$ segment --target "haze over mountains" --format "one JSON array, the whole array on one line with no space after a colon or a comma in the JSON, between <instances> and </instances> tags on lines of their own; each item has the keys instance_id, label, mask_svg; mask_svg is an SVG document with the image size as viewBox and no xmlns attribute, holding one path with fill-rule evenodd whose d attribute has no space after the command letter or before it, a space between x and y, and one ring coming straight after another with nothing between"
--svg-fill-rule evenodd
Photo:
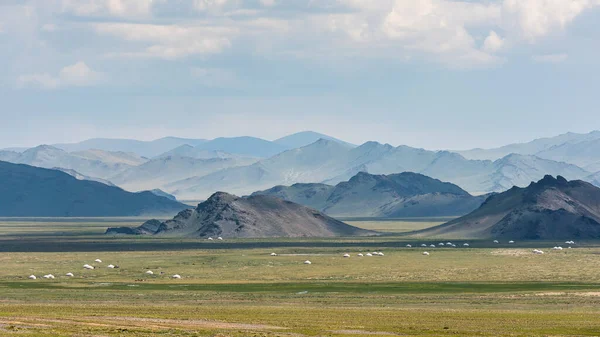
<instances>
[{"instance_id":1,"label":"haze over mountains","mask_svg":"<svg viewBox=\"0 0 600 337\"><path fill-rule=\"evenodd\" d=\"M350 147L334 142L321 139L314 143L298 149L290 150L248 166L230 168L202 176L193 177L167 185L165 189L183 199L202 198L215 191L223 190L242 195L269 188L278 185L290 185L296 183L317 183L336 184L349 179L361 171L373 174L390 174L402 172L414 172L456 184L468 191L479 194L504 190L516 185L525 185L548 174L561 174L573 179L586 177L590 173L573 165L541 159L533 156L519 155L510 155L494 162L488 161L468 160L458 154L445 151L430 151L403 146L395 147L374 142L369 142L357 147Z\"/></svg>"},{"instance_id":2,"label":"haze over mountains","mask_svg":"<svg viewBox=\"0 0 600 337\"><path fill-rule=\"evenodd\" d=\"M476 149L457 152L469 159L484 159L495 160L512 153L516 154L533 155L545 159L564 162L576 165L591 172L596 172L600 171L600 131L594 131L586 134L568 133L554 137L538 139L527 143L507 145L499 148L491 149Z\"/></svg>"},{"instance_id":3,"label":"haze over mountains","mask_svg":"<svg viewBox=\"0 0 600 337\"><path fill-rule=\"evenodd\" d=\"M198 159L189 157L175 156L167 156L151 160L141 165L127 169L112 177L110 181L128 190L137 191L158 188L162 188L173 181L177 181L190 176L203 176L227 168L253 164L257 159L247 158L220 158Z\"/></svg>"},{"instance_id":4,"label":"haze over mountains","mask_svg":"<svg viewBox=\"0 0 600 337\"><path fill-rule=\"evenodd\" d=\"M143 141L131 139L118 139L96 138L75 143L63 144L54 144L50 146L69 152L85 151L91 149L96 149L111 152L125 152L134 153L147 158L154 158L183 145L188 145L202 150L213 151L219 151L253 157L270 157L282 151L307 145L322 138L345 143L345 142L326 135L310 131L296 133L273 141L252 137L233 137L229 138L223 137L211 140L170 137L166 137L151 141ZM23 152L28 148L11 148L11 152Z\"/></svg>"},{"instance_id":5,"label":"haze over mountains","mask_svg":"<svg viewBox=\"0 0 600 337\"><path fill-rule=\"evenodd\" d=\"M473 239L500 238L507 240L573 240L600 239L600 188L583 181L568 181L562 177L545 176L544 178L524 188L515 187L505 192L489 197L481 207L467 215L442 225L417 232L417 235L450 238L469 238Z\"/></svg>"},{"instance_id":6,"label":"haze over mountains","mask_svg":"<svg viewBox=\"0 0 600 337\"><path fill-rule=\"evenodd\" d=\"M485 200L486 196L472 196L458 186L421 175L407 172L398 174L387 175L374 175L364 172L360 172L348 181L340 183L335 186L323 184L295 184L291 186L277 186L268 190L256 192L251 195L269 195L317 209L329 215L336 217L414 217L437 216L454 216L467 214L479 207Z\"/></svg>"},{"instance_id":7,"label":"haze over mountains","mask_svg":"<svg viewBox=\"0 0 600 337\"><path fill-rule=\"evenodd\" d=\"M202 139L192 139L172 137L166 137L152 141L143 141L128 139L112 139L98 138L87 140L81 142L69 144L56 144L53 146L62 149L68 152L79 151L90 149L96 149L113 152L115 151L136 153L142 156L149 158L153 157L182 145L188 144L193 146L200 145L208 140Z\"/></svg>"},{"instance_id":8,"label":"haze over mountains","mask_svg":"<svg viewBox=\"0 0 600 337\"><path fill-rule=\"evenodd\" d=\"M333 185L350 179L360 172L375 174L394 174L404 172L414 172L452 183L473 194L504 191L514 186L525 186L547 174L564 176L568 179L583 179L599 185L600 167L600 131L587 134L566 134L551 138L537 140L524 144L513 144L498 149L484 150L479 149L457 153L448 151L432 151L404 146L396 147L371 141L357 146L315 132L303 132L271 141L251 137L219 138L211 140L168 137L148 142L134 140L94 139L74 144L42 145L22 152L0 151L0 161L19 163L48 168L59 168L68 172L75 171L79 178L113 183L130 191L152 190L158 188L175 195L179 200L203 200L218 190L243 195L281 185L291 185L297 183L313 183Z\"/></svg>"},{"instance_id":9,"label":"haze over mountains","mask_svg":"<svg viewBox=\"0 0 600 337\"><path fill-rule=\"evenodd\" d=\"M45 145L41 145L34 148L29 149L21 153L6 151L0 152L0 161L3 161L45 168L55 168L72 169L83 175L96 178L107 179L119 173L143 163L147 160L133 153L119 152L110 152L92 149L79 151L70 153L56 147Z\"/></svg>"}]
</instances>

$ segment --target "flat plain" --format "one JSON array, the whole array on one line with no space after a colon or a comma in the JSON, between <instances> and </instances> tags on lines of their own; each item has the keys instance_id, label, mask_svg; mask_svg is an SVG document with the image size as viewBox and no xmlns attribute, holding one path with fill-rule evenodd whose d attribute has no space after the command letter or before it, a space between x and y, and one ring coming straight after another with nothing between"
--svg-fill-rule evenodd
<instances>
[{"instance_id":1,"label":"flat plain","mask_svg":"<svg viewBox=\"0 0 600 337\"><path fill-rule=\"evenodd\" d=\"M439 247L440 240L413 239L400 233L439 223L440 219L400 219L382 222L366 219L349 222L370 229L385 229L393 234L377 237L321 239L257 239L210 241L206 240L109 237L102 235L107 227L140 224L144 219L122 218L118 219L0 219L0 332L2 336L358 336L599 336L600 329L600 243L582 242L560 251L550 249L564 242L525 242L494 244L488 241L456 241L457 248ZM384 256L360 257L356 254L383 251ZM533 247L545 250L543 255L531 254ZM82 269L85 263L96 266L94 270ZM45 274L53 274L56 279L42 279ZM180 274L183 279L172 279L173 274ZM107 268L108 264L118 265L116 269ZM32 273L38 280L27 279ZM435 244L436 248L419 246ZM75 277L64 276L71 271Z\"/></svg>"}]
</instances>

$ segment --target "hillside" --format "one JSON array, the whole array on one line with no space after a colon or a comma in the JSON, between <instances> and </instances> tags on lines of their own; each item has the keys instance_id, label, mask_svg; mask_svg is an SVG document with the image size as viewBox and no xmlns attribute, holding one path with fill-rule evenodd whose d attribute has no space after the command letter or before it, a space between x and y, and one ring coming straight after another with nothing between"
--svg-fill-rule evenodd
<instances>
[{"instance_id":1,"label":"hillside","mask_svg":"<svg viewBox=\"0 0 600 337\"><path fill-rule=\"evenodd\" d=\"M61 171L65 173L66 173L79 180L85 180L98 182L110 186L116 186L111 182L107 180L104 179L91 177L83 175L80 173L74 170L55 167L51 169Z\"/></svg>"},{"instance_id":2,"label":"hillside","mask_svg":"<svg viewBox=\"0 0 600 337\"><path fill-rule=\"evenodd\" d=\"M135 193L127 192L117 187L110 186L97 182L77 179L62 171L46 169L25 165L0 162L0 216L47 217L95 217L118 216L161 215L175 214L187 206L149 192Z\"/></svg>"},{"instance_id":3,"label":"hillside","mask_svg":"<svg viewBox=\"0 0 600 337\"><path fill-rule=\"evenodd\" d=\"M583 181L568 181L562 177L545 176L543 179L524 188L515 187L505 192L490 197L480 208L465 216L436 227L413 233L418 236L433 237L477 239L498 238L516 240L573 240L600 239L600 188Z\"/></svg>"},{"instance_id":4,"label":"hillside","mask_svg":"<svg viewBox=\"0 0 600 337\"><path fill-rule=\"evenodd\" d=\"M439 181L420 174L406 172L398 174L384 175L374 175L364 172L360 172L348 181L332 186L324 184L295 184L291 186L277 186L267 190L253 193L253 195L268 195L294 202L320 210L329 215L340 217L408 217L451 216L464 215L476 209L485 200L485 196L474 197L456 185Z\"/></svg>"},{"instance_id":5,"label":"hillside","mask_svg":"<svg viewBox=\"0 0 600 337\"><path fill-rule=\"evenodd\" d=\"M335 188L336 187L327 184L309 183L297 183L290 186L279 185L269 189L252 193L253 196L260 195L267 195L300 204L312 208L317 209L322 211Z\"/></svg>"},{"instance_id":6,"label":"hillside","mask_svg":"<svg viewBox=\"0 0 600 337\"><path fill-rule=\"evenodd\" d=\"M254 196L242 198L229 194L220 192L214 194L206 201L198 205L196 209L184 210L171 220L163 222L152 220L137 228L109 228L106 234L146 234L181 237L215 237L220 236L226 238L293 237L322 237L367 235L375 233L351 226L327 216L317 211L291 202L268 196Z\"/></svg>"}]
</instances>

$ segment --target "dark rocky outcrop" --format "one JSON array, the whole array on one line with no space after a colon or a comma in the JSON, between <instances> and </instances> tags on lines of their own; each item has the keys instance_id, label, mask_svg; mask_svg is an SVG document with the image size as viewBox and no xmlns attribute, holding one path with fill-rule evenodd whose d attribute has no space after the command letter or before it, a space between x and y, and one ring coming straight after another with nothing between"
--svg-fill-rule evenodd
<instances>
[{"instance_id":1,"label":"dark rocky outcrop","mask_svg":"<svg viewBox=\"0 0 600 337\"><path fill-rule=\"evenodd\" d=\"M600 188L581 180L569 181L559 175L556 179L548 175L539 181L531 184L525 188L514 187L508 191L489 197L483 205L472 213L442 225L418 232L412 234L420 236L429 236L471 238L501 238L517 240L529 240L600 239Z\"/></svg>"},{"instance_id":2,"label":"dark rocky outcrop","mask_svg":"<svg viewBox=\"0 0 600 337\"><path fill-rule=\"evenodd\" d=\"M253 196L242 198L222 192L217 192L204 202L199 204L196 209L189 209L181 212L171 220L163 222L151 221L145 223L140 227L132 229L116 228L109 228L106 234L150 234L160 236L191 237L215 237L220 236L228 238L289 237L322 237L368 235L372 235L376 232L359 229L329 217L316 210L291 202L268 196Z\"/></svg>"}]
</instances>

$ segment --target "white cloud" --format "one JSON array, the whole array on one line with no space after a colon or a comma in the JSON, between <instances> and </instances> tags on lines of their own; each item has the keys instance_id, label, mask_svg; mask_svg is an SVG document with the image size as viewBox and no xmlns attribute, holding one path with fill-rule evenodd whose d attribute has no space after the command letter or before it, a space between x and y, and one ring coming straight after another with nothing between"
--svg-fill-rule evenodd
<instances>
[{"instance_id":1,"label":"white cloud","mask_svg":"<svg viewBox=\"0 0 600 337\"><path fill-rule=\"evenodd\" d=\"M69 66L64 67L59 74L60 81L62 85L71 86L86 86L94 84L101 80L103 76L102 74L93 70L87 66L87 64L82 61L77 63Z\"/></svg>"},{"instance_id":2,"label":"white cloud","mask_svg":"<svg viewBox=\"0 0 600 337\"><path fill-rule=\"evenodd\" d=\"M30 87L39 87L45 89L56 89L62 87L75 87L90 86L96 84L105 78L104 74L95 71L88 67L84 62L80 61L72 65L62 68L59 72L57 76L53 76L47 73L32 74L19 76L17 80L17 85L19 88Z\"/></svg>"},{"instance_id":3,"label":"white cloud","mask_svg":"<svg viewBox=\"0 0 600 337\"><path fill-rule=\"evenodd\" d=\"M231 49L236 52L259 55L268 58L292 56L335 61L348 56L363 58L386 58L406 62L434 62L453 67L476 67L497 65L512 54L506 51L561 31L587 10L600 4L600 0L323 0L278 1L274 0L51 0L32 0L33 14L46 13L36 25L35 32L54 32L58 35L69 34L69 30L89 27L98 35L115 38L112 45L91 42L85 45L97 55L113 57L148 57L180 61L186 57L197 56L207 57L223 53ZM42 34L35 38L50 49L57 39L48 39L48 34ZM92 20L73 19L71 15L54 15L63 12L83 17L92 16ZM3 27L10 35L13 25L9 20ZM114 43L118 39L125 43Z\"/></svg>"},{"instance_id":4,"label":"white cloud","mask_svg":"<svg viewBox=\"0 0 600 337\"><path fill-rule=\"evenodd\" d=\"M494 53L497 52L503 48L505 42L504 39L499 36L495 31L491 31L487 38L484 40L483 49L484 50L490 53Z\"/></svg>"},{"instance_id":5,"label":"white cloud","mask_svg":"<svg viewBox=\"0 0 600 337\"><path fill-rule=\"evenodd\" d=\"M107 15L122 17L132 17L147 16L151 14L152 5L155 0L62 0L62 11L69 12L79 16L84 16Z\"/></svg>"},{"instance_id":6,"label":"white cloud","mask_svg":"<svg viewBox=\"0 0 600 337\"><path fill-rule=\"evenodd\" d=\"M562 30L578 16L586 10L596 6L600 5L600 1L596 0L504 0L502 8L503 24L508 28L518 31L521 36L526 39L531 41L549 34L556 30Z\"/></svg>"},{"instance_id":7,"label":"white cloud","mask_svg":"<svg viewBox=\"0 0 600 337\"><path fill-rule=\"evenodd\" d=\"M564 53L559 53L561 54L554 54L536 55L532 56L532 60L539 63L560 63L566 61L568 58L568 54Z\"/></svg>"},{"instance_id":8,"label":"white cloud","mask_svg":"<svg viewBox=\"0 0 600 337\"><path fill-rule=\"evenodd\" d=\"M385 18L382 24L382 29L387 38L401 42L405 48L431 54L445 63L460 66L467 64L493 64L498 62L499 60L485 51L479 50L475 39L469 31L470 27L486 26L499 21L500 17L500 8L495 5L484 5L472 3L441 0L397 0L393 8Z\"/></svg>"},{"instance_id":9,"label":"white cloud","mask_svg":"<svg viewBox=\"0 0 600 337\"><path fill-rule=\"evenodd\" d=\"M176 59L192 55L211 54L218 53L231 46L230 36L235 35L238 29L206 26L159 25L143 24L114 23L100 23L95 26L96 33L115 36L128 41L145 43L146 45L143 51L131 52L124 52L116 55L126 56L157 57L167 59Z\"/></svg>"}]
</instances>

